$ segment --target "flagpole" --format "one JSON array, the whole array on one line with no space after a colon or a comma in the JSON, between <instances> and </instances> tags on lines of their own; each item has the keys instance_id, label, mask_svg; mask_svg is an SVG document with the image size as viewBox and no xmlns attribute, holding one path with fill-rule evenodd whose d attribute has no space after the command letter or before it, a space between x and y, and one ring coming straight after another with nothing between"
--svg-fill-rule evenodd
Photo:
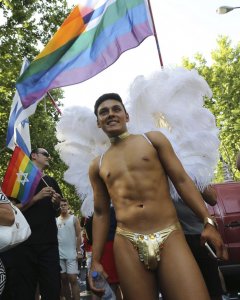
<instances>
[{"instance_id":1,"label":"flagpole","mask_svg":"<svg viewBox=\"0 0 240 300\"><path fill-rule=\"evenodd\" d=\"M52 96L48 91L47 94L49 97L53 105L60 115L63 113L61 111L54 100Z\"/></svg>"},{"instance_id":2,"label":"flagpole","mask_svg":"<svg viewBox=\"0 0 240 300\"><path fill-rule=\"evenodd\" d=\"M43 177L41 177L42 180L46 185L48 188L49 186L45 180L44 181Z\"/></svg>"},{"instance_id":3,"label":"flagpole","mask_svg":"<svg viewBox=\"0 0 240 300\"><path fill-rule=\"evenodd\" d=\"M150 14L153 26L153 31L154 35L157 48L160 64L160 65L163 70L164 65L163 67L163 62L162 58L159 44L157 34L155 25L153 15L151 6L150 1L151 0L146 0L148 1L149 9Z\"/></svg>"}]
</instances>

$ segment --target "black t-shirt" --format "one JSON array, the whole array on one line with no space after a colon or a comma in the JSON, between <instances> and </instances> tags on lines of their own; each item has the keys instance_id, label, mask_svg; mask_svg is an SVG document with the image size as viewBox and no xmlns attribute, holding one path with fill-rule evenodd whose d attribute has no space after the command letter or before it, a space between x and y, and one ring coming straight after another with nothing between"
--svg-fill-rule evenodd
<instances>
[{"instance_id":1,"label":"black t-shirt","mask_svg":"<svg viewBox=\"0 0 240 300\"><path fill-rule=\"evenodd\" d=\"M53 244L51 243L57 244L57 234L56 217L59 207L53 204L50 197L45 197L34 204L29 208L25 211L23 213L30 226L32 232L30 238L24 243L29 244ZM49 176L45 175L43 178L49 186L53 188L56 192L62 195L61 191L55 179ZM36 194L43 189L46 185L43 180L40 180L35 193Z\"/></svg>"}]
</instances>

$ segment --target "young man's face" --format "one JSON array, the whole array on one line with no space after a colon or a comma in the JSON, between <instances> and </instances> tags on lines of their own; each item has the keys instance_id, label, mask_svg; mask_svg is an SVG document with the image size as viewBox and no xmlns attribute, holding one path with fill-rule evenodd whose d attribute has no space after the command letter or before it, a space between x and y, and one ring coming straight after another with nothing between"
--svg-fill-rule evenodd
<instances>
[{"instance_id":1,"label":"young man's face","mask_svg":"<svg viewBox=\"0 0 240 300\"><path fill-rule=\"evenodd\" d=\"M110 136L114 136L114 135L123 133L127 128L126 129L126 124L129 120L129 116L128 115L125 111L123 105L118 101L117 100L109 99L100 104L97 111L97 123L99 128L102 128L103 131Z\"/></svg>"},{"instance_id":2,"label":"young man's face","mask_svg":"<svg viewBox=\"0 0 240 300\"><path fill-rule=\"evenodd\" d=\"M68 203L63 201L60 201L60 205L61 213L67 213L68 211Z\"/></svg>"}]
</instances>

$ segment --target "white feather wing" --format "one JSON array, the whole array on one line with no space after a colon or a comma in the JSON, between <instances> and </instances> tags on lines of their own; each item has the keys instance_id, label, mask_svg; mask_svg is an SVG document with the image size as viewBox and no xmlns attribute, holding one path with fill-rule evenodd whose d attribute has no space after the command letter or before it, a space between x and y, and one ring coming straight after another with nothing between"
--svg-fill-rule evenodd
<instances>
[{"instance_id":1,"label":"white feather wing","mask_svg":"<svg viewBox=\"0 0 240 300\"><path fill-rule=\"evenodd\" d=\"M88 175L89 166L91 161L105 151L109 142L107 138L97 126L96 122L96 118L91 110L85 107L75 106L66 109L56 127L57 133L57 137L60 142L56 145L56 149L59 153L61 158L69 168L64 175L64 180L75 187L77 193L83 201L81 208L83 215L90 216L93 211L93 195Z\"/></svg>"},{"instance_id":2,"label":"white feather wing","mask_svg":"<svg viewBox=\"0 0 240 300\"><path fill-rule=\"evenodd\" d=\"M218 130L216 126L214 117L210 111L203 107L205 96L211 97L212 93L206 81L194 70L189 71L182 68L167 69L154 73L149 79L142 76L138 76L129 88L129 99L126 106L130 116L129 129L130 133L140 133L158 130L165 134L172 144L175 151L187 172L196 183L201 190L210 183L218 158L218 149L219 145ZM66 109L57 126L57 136L60 142L56 147L60 154L61 159L66 163L69 168L64 175L64 179L71 184L75 186L77 192L80 197L85 196L81 209L83 215L88 216L92 214L93 210L93 197L88 175L88 169L91 160L102 153L105 152L109 144L107 137L97 128L96 119L92 111L84 107L77 106ZM177 198L177 193L171 182L170 183L172 197Z\"/></svg>"},{"instance_id":3,"label":"white feather wing","mask_svg":"<svg viewBox=\"0 0 240 300\"><path fill-rule=\"evenodd\" d=\"M200 76L196 70L187 70L180 67L175 69L167 69L154 73L149 79L142 76L137 77L130 87L129 94L128 108L130 117L130 126L132 132L140 133L154 130L158 130L164 133L170 141L177 155L187 172L201 190L211 182L218 159L218 150L219 146L218 131L213 114L207 109L203 107L205 96L211 97L212 93L206 81ZM177 198L177 193L170 182L172 196Z\"/></svg>"}]
</instances>

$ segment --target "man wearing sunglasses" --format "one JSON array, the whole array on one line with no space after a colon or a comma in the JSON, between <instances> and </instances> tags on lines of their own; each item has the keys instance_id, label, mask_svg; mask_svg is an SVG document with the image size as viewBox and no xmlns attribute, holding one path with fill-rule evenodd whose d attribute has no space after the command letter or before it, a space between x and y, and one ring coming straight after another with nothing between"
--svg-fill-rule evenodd
<instances>
[{"instance_id":1,"label":"man wearing sunglasses","mask_svg":"<svg viewBox=\"0 0 240 300\"><path fill-rule=\"evenodd\" d=\"M31 228L32 233L29 239L15 249L14 262L14 269L9 278L10 282L11 298L8 294L8 299L21 300L30 300L35 299L36 288L38 284L42 300L59 300L60 296L60 273L59 256L57 234L56 218L59 214L60 202L62 198L62 194L58 184L54 178L44 174L44 170L49 167L49 162L50 156L47 150L43 148L38 148L31 151L30 158L34 164L43 172L43 176L38 185L34 196L30 203L23 208L23 213L27 220Z\"/></svg>"}]
</instances>

